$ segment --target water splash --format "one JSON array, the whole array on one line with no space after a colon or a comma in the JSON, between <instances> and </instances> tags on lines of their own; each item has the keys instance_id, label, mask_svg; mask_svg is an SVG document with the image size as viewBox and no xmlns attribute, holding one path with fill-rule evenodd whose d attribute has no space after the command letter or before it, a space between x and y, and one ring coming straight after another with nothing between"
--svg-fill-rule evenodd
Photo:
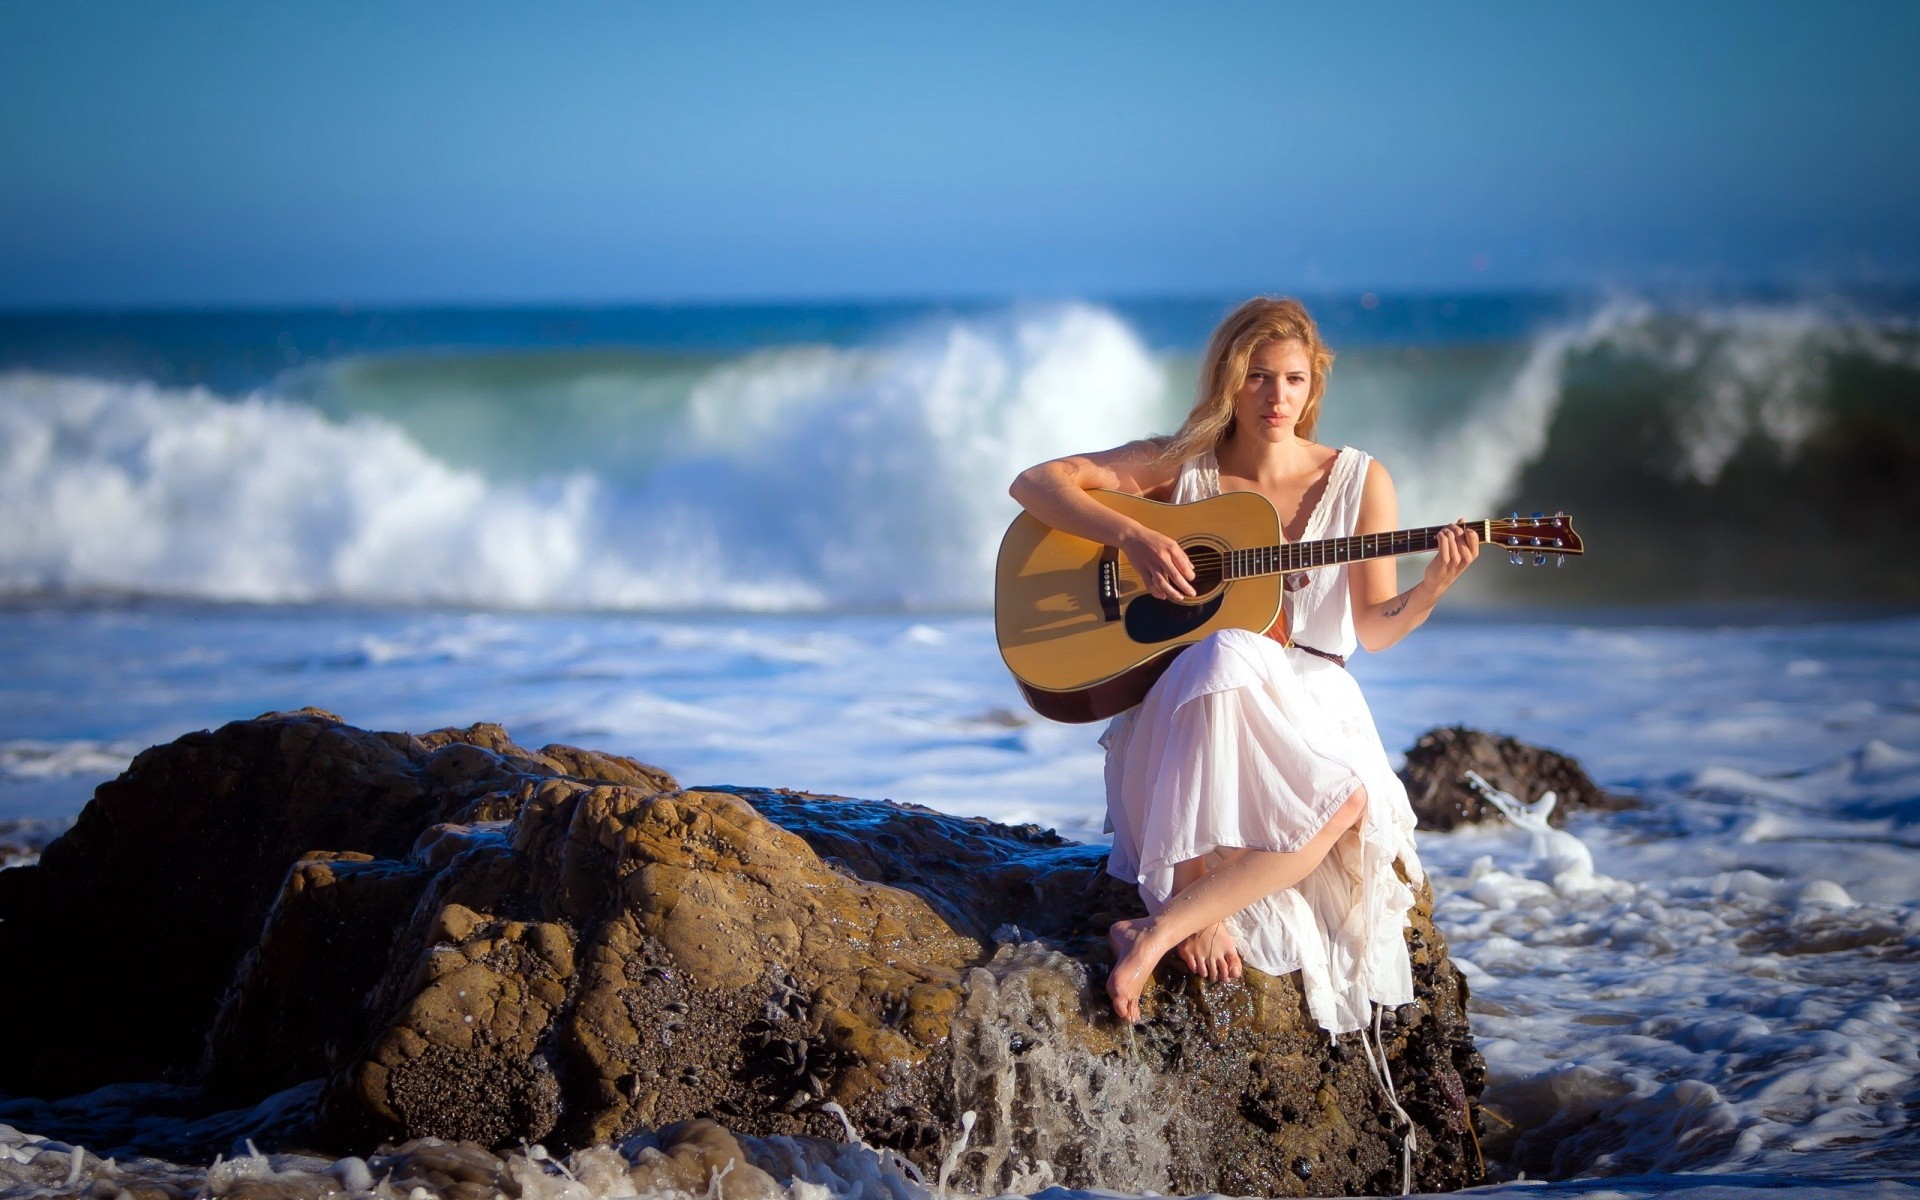
<instances>
[{"instance_id":1,"label":"water splash","mask_svg":"<svg viewBox=\"0 0 1920 1200\"><path fill-rule=\"evenodd\" d=\"M1065 1038L1068 1017L1081 1015L1088 991L1085 965L1036 941L1004 942L989 963L968 972L966 999L952 1035L955 1108L978 1113L972 1147L959 1157L958 1176L971 1190L1027 1194L1079 1176L1099 1180L1103 1187L1142 1192L1165 1192L1169 1187L1175 1105L1163 1094L1165 1083L1144 1064L1120 1055L1099 1055Z\"/></svg>"}]
</instances>

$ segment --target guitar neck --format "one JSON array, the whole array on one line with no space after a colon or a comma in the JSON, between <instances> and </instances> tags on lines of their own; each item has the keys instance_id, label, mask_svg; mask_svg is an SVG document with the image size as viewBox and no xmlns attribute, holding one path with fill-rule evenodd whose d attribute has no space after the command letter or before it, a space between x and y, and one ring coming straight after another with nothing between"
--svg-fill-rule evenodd
<instances>
[{"instance_id":1,"label":"guitar neck","mask_svg":"<svg viewBox=\"0 0 1920 1200\"><path fill-rule=\"evenodd\" d=\"M1226 579L1238 579L1303 570L1358 561L1432 551L1437 548L1439 534L1451 525L1440 525L1372 534L1242 549L1229 552L1224 566ZM1475 531L1483 542L1492 542L1492 520L1464 522L1465 527Z\"/></svg>"}]
</instances>

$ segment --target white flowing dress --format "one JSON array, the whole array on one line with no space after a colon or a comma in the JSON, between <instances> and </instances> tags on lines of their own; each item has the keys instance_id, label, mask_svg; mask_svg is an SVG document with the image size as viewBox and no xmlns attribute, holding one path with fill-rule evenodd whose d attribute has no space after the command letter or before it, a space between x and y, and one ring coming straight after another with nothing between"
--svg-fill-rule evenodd
<instances>
[{"instance_id":1,"label":"white flowing dress","mask_svg":"<svg viewBox=\"0 0 1920 1200\"><path fill-rule=\"evenodd\" d=\"M1172 892L1174 864L1234 846L1287 852L1300 850L1361 784L1369 796L1364 817L1305 879L1234 914L1227 923L1244 964L1274 976L1301 970L1310 1013L1333 1034L1366 1028L1374 1005L1401 1005L1414 999L1404 932L1414 897L1395 864L1417 885L1423 877L1413 840L1415 818L1355 680L1337 664L1253 631L1227 629L1182 652L1139 706L1116 718L1105 732L1108 821L1114 837L1108 872L1135 883L1150 913L1159 913ZM1348 658L1357 648L1344 565L1309 571L1305 585L1285 593L1289 629L1296 642ZM1370 456L1351 448L1340 449L1302 540L1351 535L1357 521ZM1217 462L1208 453L1184 465L1173 499L1183 503L1219 494Z\"/></svg>"}]
</instances>

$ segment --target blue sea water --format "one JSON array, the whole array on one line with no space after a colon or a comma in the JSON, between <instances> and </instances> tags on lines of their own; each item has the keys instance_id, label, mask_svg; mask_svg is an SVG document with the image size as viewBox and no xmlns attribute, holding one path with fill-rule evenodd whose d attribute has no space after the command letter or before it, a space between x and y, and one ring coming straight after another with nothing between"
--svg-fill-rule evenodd
<instances>
[{"instance_id":1,"label":"blue sea water","mask_svg":"<svg viewBox=\"0 0 1920 1200\"><path fill-rule=\"evenodd\" d=\"M0 316L0 840L25 861L143 746L263 711L317 704L365 727L416 729L492 719L532 745L557 740L634 754L695 783L768 784L905 800L1100 838L1098 730L1034 718L1000 667L984 605L1011 474L1034 460L1172 427L1217 301L775 308ZM1486 1105L1510 1126L1487 1147L1500 1172L1583 1182L1502 1186L1495 1194L1912 1195L1920 1161L1911 1115L1920 1098L1920 597L1911 514L1920 446L1920 337L1903 298L1357 297L1317 305L1339 351L1324 434L1375 451L1393 470L1408 524L1514 508L1574 511L1591 553L1561 571L1481 563L1428 628L1356 668L1390 751L1432 726L1463 721L1565 749L1643 807L1570 825L1592 869L1555 870L1571 851L1505 825L1420 836L1445 931L1474 986L1474 1029L1493 1073ZM1 1101L0 1179L46 1136L81 1137L87 1114Z\"/></svg>"}]
</instances>

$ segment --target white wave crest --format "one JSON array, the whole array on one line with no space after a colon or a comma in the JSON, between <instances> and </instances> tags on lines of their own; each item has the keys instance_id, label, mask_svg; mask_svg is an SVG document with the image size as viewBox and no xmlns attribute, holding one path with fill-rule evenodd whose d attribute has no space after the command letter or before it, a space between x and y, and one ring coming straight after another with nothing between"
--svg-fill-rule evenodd
<instances>
[{"instance_id":1,"label":"white wave crest","mask_svg":"<svg viewBox=\"0 0 1920 1200\"><path fill-rule=\"evenodd\" d=\"M703 577L726 580L730 598L752 604L770 586L775 596L810 604L976 605L987 600L998 537L1017 510L1005 491L1015 472L1059 454L1120 444L1153 428L1162 415L1165 372L1123 322L1103 310L1077 305L1037 314L946 324L885 351L783 350L753 356L710 377L690 398L685 450L652 478L642 507L667 518L647 524L642 555L669 568L648 578L677 587L682 563Z\"/></svg>"},{"instance_id":2,"label":"white wave crest","mask_svg":"<svg viewBox=\"0 0 1920 1200\"><path fill-rule=\"evenodd\" d=\"M1744 443L1757 436L1770 442L1783 457L1791 458L1820 424L1827 383L1827 351L1871 348L1860 341L1858 328L1835 325L1830 317L1811 308L1745 306L1694 313L1684 322L1664 321L1646 304L1621 304L1611 310L1601 341L1669 375L1683 375L1692 380L1673 415L1678 452L1674 476L1712 486Z\"/></svg>"},{"instance_id":3,"label":"white wave crest","mask_svg":"<svg viewBox=\"0 0 1920 1200\"><path fill-rule=\"evenodd\" d=\"M592 480L581 476L536 489L500 488L432 458L394 427L370 420L334 424L309 409L258 397L230 403L208 393L28 374L0 376L0 506L11 518L0 526L0 587L12 592L117 590L251 601L301 601L327 598L536 604L552 598L545 581L578 573L588 553L582 530L596 495Z\"/></svg>"},{"instance_id":4,"label":"white wave crest","mask_svg":"<svg viewBox=\"0 0 1920 1200\"><path fill-rule=\"evenodd\" d=\"M1074 305L936 325L891 346L853 350L799 349L757 354L717 372L697 389L676 429L669 461L634 490L616 490L584 471L513 485L446 464L393 425L370 417L337 422L299 405L259 396L231 401L207 393L25 373L0 374L0 593L118 591L262 602L332 600L525 607L778 608L975 605L986 599L997 538L1015 510L1004 489L1020 467L1067 451L1117 443L1155 425L1161 416L1164 372L1123 322L1103 309Z\"/></svg>"},{"instance_id":5,"label":"white wave crest","mask_svg":"<svg viewBox=\"0 0 1920 1200\"><path fill-rule=\"evenodd\" d=\"M1369 433L1391 456L1403 513L1413 523L1482 515L1512 496L1524 470L1546 452L1554 421L1565 400L1569 371L1581 357L1606 352L1664 378L1670 393L1673 476L1712 487L1741 447L1758 438L1789 462L1827 419L1831 359L1848 354L1887 366L1920 371L1920 344L1904 326L1802 305L1742 305L1675 312L1635 298L1616 298L1580 322L1535 334L1517 365L1437 434L1421 428L1416 396Z\"/></svg>"},{"instance_id":6,"label":"white wave crest","mask_svg":"<svg viewBox=\"0 0 1920 1200\"><path fill-rule=\"evenodd\" d=\"M1588 336L1586 331L1556 330L1535 338L1522 365L1506 382L1469 409L1459 421L1436 437L1424 437L1412 428L1382 430L1382 439L1394 453L1391 461L1403 525L1418 525L1486 515L1496 503L1511 494L1523 471L1545 451L1551 423L1561 401L1563 376L1570 352Z\"/></svg>"}]
</instances>

